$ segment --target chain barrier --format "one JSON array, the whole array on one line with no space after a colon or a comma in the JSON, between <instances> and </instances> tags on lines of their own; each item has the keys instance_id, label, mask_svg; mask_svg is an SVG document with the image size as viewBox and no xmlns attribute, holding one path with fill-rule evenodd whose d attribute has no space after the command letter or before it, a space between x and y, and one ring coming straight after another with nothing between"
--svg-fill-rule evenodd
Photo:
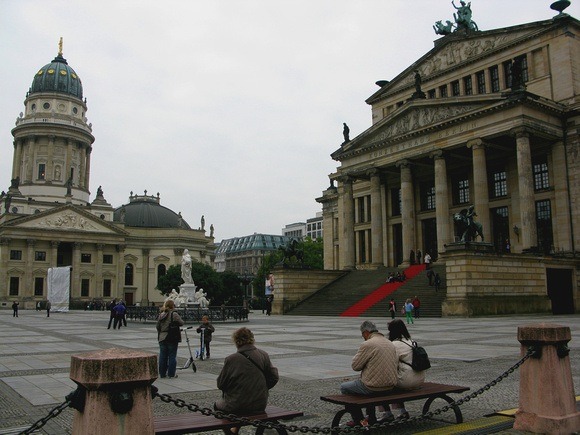
<instances>
[{"instance_id":1,"label":"chain barrier","mask_svg":"<svg viewBox=\"0 0 580 435\"><path fill-rule=\"evenodd\" d=\"M443 407L418 416L395 420L395 421L364 426L344 427L313 427L281 424L281 423L258 421L212 409L194 404L189 404L181 399L175 399L166 394L159 394L156 387L152 386L152 398L159 397L164 403L171 403L180 408L186 408L193 412L198 412L207 416L211 415L219 419L226 419L244 425L250 425L257 428L262 427L270 429L281 429L289 432L333 434L338 433L353 433L364 430L392 427L400 424L428 419L457 407L475 398L496 385L520 367L525 361L539 351L531 345L524 356L515 364L491 382L470 394ZM19 435L30 434L41 428L50 420L56 417L69 406L82 412L84 405L85 390L79 386L76 390L67 395L65 402L55 407L44 417L37 421L27 429L19 433Z\"/></svg>"},{"instance_id":2,"label":"chain barrier","mask_svg":"<svg viewBox=\"0 0 580 435\"><path fill-rule=\"evenodd\" d=\"M531 345L524 356L515 364L489 383L470 394L462 398L452 402L441 408L414 417L404 418L399 418L394 421L364 426L360 425L351 427L314 427L291 425L287 425L279 423L258 421L238 416L234 414L227 414L218 410L215 411L209 408L203 408L195 404L189 404L181 399L175 399L166 394L160 394L156 391L152 392L153 398L157 397L165 403L171 403L180 408L186 408L193 412L198 412L207 416L211 415L219 419L225 419L245 425L250 425L256 427L262 427L270 429L281 429L289 432L333 434L344 433L355 433L364 430L378 429L396 426L400 424L428 419L457 407L479 396L498 384L516 370L528 359L535 354L538 350Z\"/></svg>"}]
</instances>

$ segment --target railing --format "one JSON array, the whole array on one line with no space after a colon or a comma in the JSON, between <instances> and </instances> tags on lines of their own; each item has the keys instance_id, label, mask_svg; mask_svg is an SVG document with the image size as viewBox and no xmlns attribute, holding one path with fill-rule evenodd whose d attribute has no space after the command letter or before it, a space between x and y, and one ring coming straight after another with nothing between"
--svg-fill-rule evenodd
<instances>
[{"instance_id":1,"label":"railing","mask_svg":"<svg viewBox=\"0 0 580 435\"><path fill-rule=\"evenodd\" d=\"M180 308L176 308L176 311L185 322L200 322L203 315L208 316L209 320L213 322L219 322L234 321L239 322L244 321L248 321L248 310L242 306L211 306L207 308L194 307ZM127 307L126 316L128 320L139 321L156 321L159 315L159 307L150 307L152 306L142 307L133 306Z\"/></svg>"}]
</instances>

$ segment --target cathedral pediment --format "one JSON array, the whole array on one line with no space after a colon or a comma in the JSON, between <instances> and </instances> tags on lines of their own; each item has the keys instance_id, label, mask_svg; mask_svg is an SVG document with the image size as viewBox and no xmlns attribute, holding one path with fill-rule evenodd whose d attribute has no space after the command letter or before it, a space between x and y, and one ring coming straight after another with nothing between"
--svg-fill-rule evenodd
<instances>
[{"instance_id":1,"label":"cathedral pediment","mask_svg":"<svg viewBox=\"0 0 580 435\"><path fill-rule=\"evenodd\" d=\"M74 205L67 205L22 218L10 221L5 224L6 227L28 229L35 229L53 231L79 232L96 233L116 235L127 235L126 231L118 228L113 224L103 220L83 210L79 207Z\"/></svg>"}]
</instances>

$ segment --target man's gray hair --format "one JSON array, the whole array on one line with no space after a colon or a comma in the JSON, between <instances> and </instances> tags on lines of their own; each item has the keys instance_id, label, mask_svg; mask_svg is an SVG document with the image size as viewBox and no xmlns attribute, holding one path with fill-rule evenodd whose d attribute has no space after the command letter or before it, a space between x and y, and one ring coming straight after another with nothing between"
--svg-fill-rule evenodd
<instances>
[{"instance_id":1,"label":"man's gray hair","mask_svg":"<svg viewBox=\"0 0 580 435\"><path fill-rule=\"evenodd\" d=\"M369 320L365 321L361 324L360 329L361 333L365 331L372 333L373 332L378 332L378 330L375 324L371 321L367 321Z\"/></svg>"}]
</instances>

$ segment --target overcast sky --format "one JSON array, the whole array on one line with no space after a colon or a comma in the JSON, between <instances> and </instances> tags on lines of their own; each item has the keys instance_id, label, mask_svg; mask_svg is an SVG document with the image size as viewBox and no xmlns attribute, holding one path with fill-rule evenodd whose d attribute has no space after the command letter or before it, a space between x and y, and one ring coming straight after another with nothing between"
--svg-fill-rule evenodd
<instances>
[{"instance_id":1,"label":"overcast sky","mask_svg":"<svg viewBox=\"0 0 580 435\"><path fill-rule=\"evenodd\" d=\"M322 209L315 200L329 185L328 175L339 165L329 157L342 143L342 122L349 124L352 139L371 125L371 112L364 100L377 90L376 80L390 80L433 47L436 36L431 26L438 20L452 20L454 8L449 0L216 0L150 1L94 0L86 1L0 0L0 191L10 186L13 145L12 130L36 71L57 56L59 37L64 37L63 55L81 79L95 138L91 161L91 201L100 185L108 202L117 207L128 202L129 194L160 193L162 205L180 213L191 226L197 228L204 214L207 228L213 223L217 240L257 233L279 234L286 224L306 221ZM482 31L554 17L549 0L472 0L473 19ZM579 18L579 0L565 11Z\"/></svg>"}]
</instances>

